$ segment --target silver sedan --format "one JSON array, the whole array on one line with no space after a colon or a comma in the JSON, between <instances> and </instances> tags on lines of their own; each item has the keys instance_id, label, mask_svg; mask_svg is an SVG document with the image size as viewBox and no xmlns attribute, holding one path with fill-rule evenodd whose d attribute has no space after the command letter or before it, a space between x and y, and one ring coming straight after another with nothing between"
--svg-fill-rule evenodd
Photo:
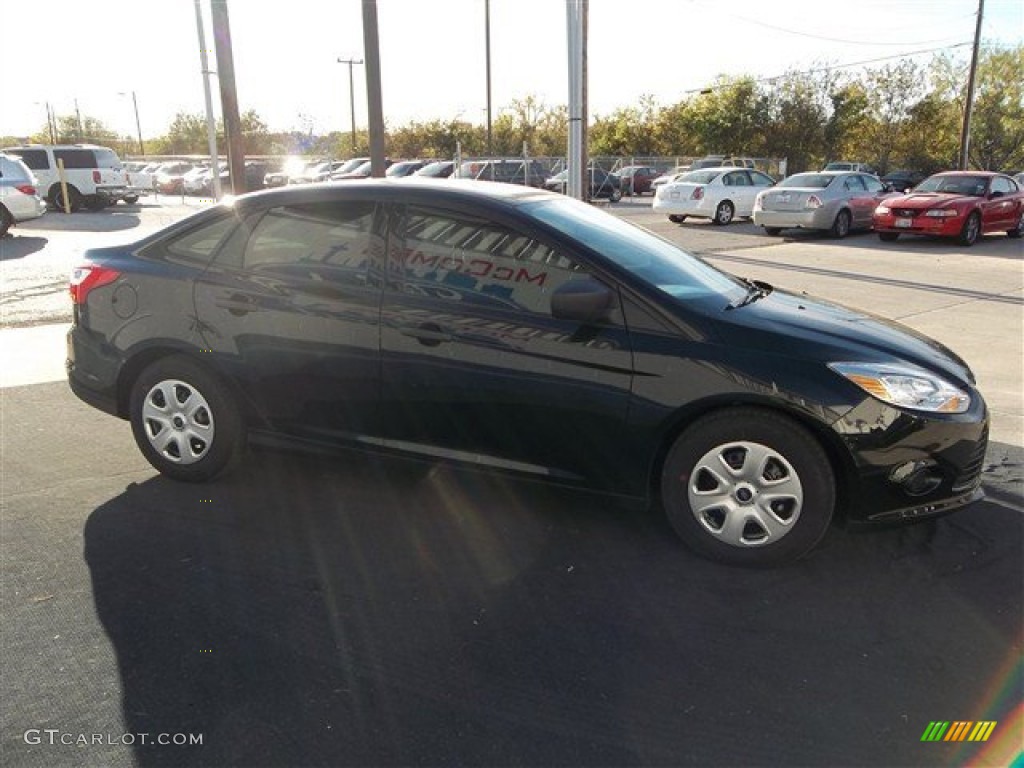
<instances>
[{"instance_id":1,"label":"silver sedan","mask_svg":"<svg viewBox=\"0 0 1024 768\"><path fill-rule=\"evenodd\" d=\"M795 174L783 180L775 186L758 194L753 209L753 221L771 235L778 235L783 229L801 228L827 231L836 238L845 237L853 228L871 229L873 211L880 201L891 194L877 177L866 173L854 172L822 171Z\"/></svg>"}]
</instances>

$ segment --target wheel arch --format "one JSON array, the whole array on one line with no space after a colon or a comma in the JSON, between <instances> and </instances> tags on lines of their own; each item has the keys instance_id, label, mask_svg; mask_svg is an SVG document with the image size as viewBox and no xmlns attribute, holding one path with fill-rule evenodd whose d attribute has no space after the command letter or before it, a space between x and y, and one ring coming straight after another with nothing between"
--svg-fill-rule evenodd
<instances>
[{"instance_id":1,"label":"wheel arch","mask_svg":"<svg viewBox=\"0 0 1024 768\"><path fill-rule=\"evenodd\" d=\"M849 491L853 484L856 472L851 456L838 435L826 425L809 414L796 408L788 407L778 401L752 396L732 396L713 397L683 406L666 419L657 446L648 469L647 484L649 498L654 499L658 497L664 464L670 450L681 433L694 422L710 414L740 408L751 408L773 413L788 419L805 429L824 451L832 469L836 484L836 506L834 513L836 521L845 520L849 501Z\"/></svg>"},{"instance_id":2,"label":"wheel arch","mask_svg":"<svg viewBox=\"0 0 1024 768\"><path fill-rule=\"evenodd\" d=\"M262 416L251 400L233 378L213 364L196 349L167 342L145 347L131 356L118 374L116 391L118 416L125 419L130 417L130 407L131 393L135 383L145 369L159 360L173 356L184 356L223 383L230 391L238 403L245 423L249 425L262 422Z\"/></svg>"}]
</instances>

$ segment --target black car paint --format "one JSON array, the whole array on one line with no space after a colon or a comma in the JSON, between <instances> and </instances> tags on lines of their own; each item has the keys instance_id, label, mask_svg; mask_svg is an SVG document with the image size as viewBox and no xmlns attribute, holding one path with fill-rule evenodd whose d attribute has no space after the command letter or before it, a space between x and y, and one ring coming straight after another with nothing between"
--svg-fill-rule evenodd
<instances>
[{"instance_id":1,"label":"black car paint","mask_svg":"<svg viewBox=\"0 0 1024 768\"><path fill-rule=\"evenodd\" d=\"M778 290L731 312L717 299L678 301L524 212L522 204L547 193L506 186L499 194L477 195L458 185L357 182L344 185L314 185L253 194L236 200L232 210L213 209L130 246L89 250L86 260L123 271L117 282L95 289L79 308L69 338L69 380L79 397L125 419L128 388L144 364L169 351L185 352L218 372L234 387L253 428L317 445L341 443L517 471L639 499L653 495L660 461L675 434L697 416L723 406L756 405L784 413L813 432L834 464L847 518L858 523L888 512L910 516L945 511L977 496L971 465L987 436L987 409L962 361L940 345L886 321ZM409 204L472 213L557 245L587 266L589 274L612 288L619 302L609 321L586 328L550 318L524 323L500 306L471 306L441 314L430 298L402 289L393 263L403 248L395 222ZM161 250L162 242L222 215L240 218L287 201L376 200L379 241L365 269L365 283L311 303L291 287L260 282L216 264L172 263ZM944 376L971 393L972 407L964 414L916 414L875 400L825 366L834 361L906 361ZM916 461L933 463L942 472L942 486L924 497L912 497L889 478L895 466ZM129 290L144 310L121 318L115 296Z\"/></svg>"}]
</instances>

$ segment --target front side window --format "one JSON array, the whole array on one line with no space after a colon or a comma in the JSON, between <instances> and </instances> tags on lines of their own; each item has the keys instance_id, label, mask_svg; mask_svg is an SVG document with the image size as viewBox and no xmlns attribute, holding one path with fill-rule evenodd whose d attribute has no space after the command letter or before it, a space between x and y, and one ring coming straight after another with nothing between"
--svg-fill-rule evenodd
<instances>
[{"instance_id":1,"label":"front side window","mask_svg":"<svg viewBox=\"0 0 1024 768\"><path fill-rule=\"evenodd\" d=\"M26 166L33 170L49 170L50 166L46 150L24 149L22 150L14 150L11 154L15 154L22 159Z\"/></svg>"},{"instance_id":2,"label":"front side window","mask_svg":"<svg viewBox=\"0 0 1024 768\"><path fill-rule=\"evenodd\" d=\"M749 174L752 180L754 186L771 186L775 183L774 179L763 173L756 171L750 171Z\"/></svg>"},{"instance_id":3,"label":"front side window","mask_svg":"<svg viewBox=\"0 0 1024 768\"><path fill-rule=\"evenodd\" d=\"M605 260L629 272L635 277L674 297L688 299L722 298L727 303L745 294L746 290L734 279L680 249L674 244L644 229L578 201L566 198L557 200L523 204L522 208L534 217L595 252Z\"/></svg>"},{"instance_id":4,"label":"front side window","mask_svg":"<svg viewBox=\"0 0 1024 768\"><path fill-rule=\"evenodd\" d=\"M554 247L497 223L462 215L410 207L399 226L399 236L403 243L396 266L399 272L393 286L404 293L444 300L549 315L552 292L568 281L587 278L587 274L576 261Z\"/></svg>"}]
</instances>

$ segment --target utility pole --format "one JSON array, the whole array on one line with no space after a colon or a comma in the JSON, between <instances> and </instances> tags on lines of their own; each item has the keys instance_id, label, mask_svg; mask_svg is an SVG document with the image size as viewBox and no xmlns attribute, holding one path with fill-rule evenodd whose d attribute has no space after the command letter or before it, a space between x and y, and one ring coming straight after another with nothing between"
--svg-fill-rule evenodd
<instances>
[{"instance_id":1,"label":"utility pole","mask_svg":"<svg viewBox=\"0 0 1024 768\"><path fill-rule=\"evenodd\" d=\"M210 154L213 194L215 199L219 200L221 196L220 175L219 162L216 137L216 130L209 77L211 73L208 64L208 49L206 48L205 37L200 0L194 0L201 62L201 72L203 79L206 114L208 149Z\"/></svg>"},{"instance_id":2,"label":"utility pole","mask_svg":"<svg viewBox=\"0 0 1024 768\"><path fill-rule=\"evenodd\" d=\"M485 0L485 38L486 72L486 91L487 131L486 135L487 147L487 153L489 157L493 156L492 127L492 93L491 70L490 0Z\"/></svg>"},{"instance_id":3,"label":"utility pole","mask_svg":"<svg viewBox=\"0 0 1024 768\"><path fill-rule=\"evenodd\" d=\"M336 62L346 64L349 68L350 92L351 139L351 151L354 158L357 152L356 141L356 130L354 110L354 87L353 66L357 64L364 64L363 60L359 59L344 59L338 58Z\"/></svg>"},{"instance_id":4,"label":"utility pole","mask_svg":"<svg viewBox=\"0 0 1024 768\"><path fill-rule=\"evenodd\" d=\"M244 167L244 156L235 77L227 0L211 0L211 16L216 48L216 53L224 123L230 179L234 194L243 194L246 190Z\"/></svg>"},{"instance_id":5,"label":"utility pole","mask_svg":"<svg viewBox=\"0 0 1024 768\"><path fill-rule=\"evenodd\" d=\"M382 105L378 23L376 0L362 0L364 44L366 63L369 138L371 163L371 176L377 178L385 177L385 134Z\"/></svg>"},{"instance_id":6,"label":"utility pole","mask_svg":"<svg viewBox=\"0 0 1024 768\"><path fill-rule=\"evenodd\" d=\"M975 36L968 82L960 143L960 154L958 167L962 170L967 170L969 162L970 127L973 107L973 100L977 63L978 59L983 16L984 0L979 0Z\"/></svg>"},{"instance_id":7,"label":"utility pole","mask_svg":"<svg viewBox=\"0 0 1024 768\"><path fill-rule=\"evenodd\" d=\"M136 93L133 89L132 93L132 97L135 114L139 144L140 156L145 157L144 144L142 136L141 125L137 103Z\"/></svg>"},{"instance_id":8,"label":"utility pole","mask_svg":"<svg viewBox=\"0 0 1024 768\"><path fill-rule=\"evenodd\" d=\"M82 122L78 102L76 97L74 100L78 131L77 132L78 143L81 143L83 140L83 133Z\"/></svg>"}]
</instances>

